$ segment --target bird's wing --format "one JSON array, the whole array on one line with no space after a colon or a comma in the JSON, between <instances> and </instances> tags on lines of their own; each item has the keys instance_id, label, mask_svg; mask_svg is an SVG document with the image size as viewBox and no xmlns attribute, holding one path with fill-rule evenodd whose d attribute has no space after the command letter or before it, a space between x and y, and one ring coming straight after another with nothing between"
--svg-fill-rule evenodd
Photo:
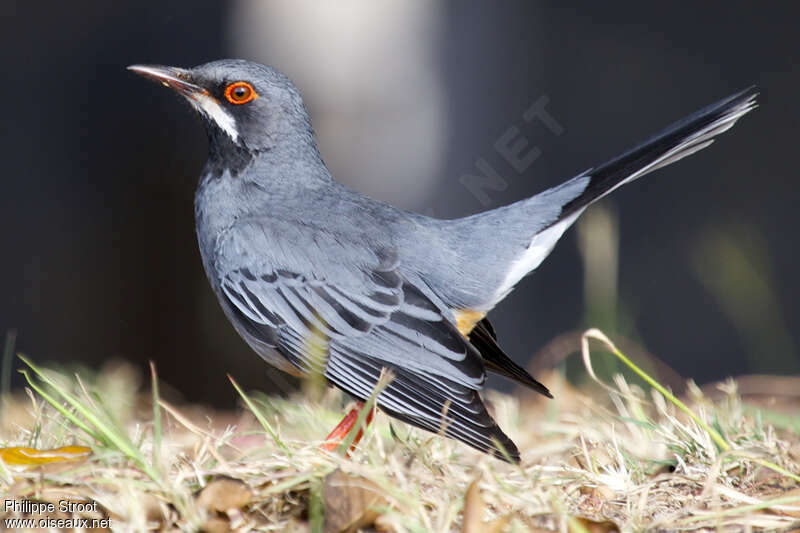
<instances>
[{"instance_id":1,"label":"bird's wing","mask_svg":"<svg viewBox=\"0 0 800 533\"><path fill-rule=\"evenodd\" d=\"M413 282L400 274L396 257L391 250L370 249L368 245L353 246L327 232L285 224L253 221L239 224L220 245L228 248L217 256L225 259L225 263L216 265L220 274L221 292L244 330L257 340L268 344L303 373L319 372L338 387L360 399L368 399L385 368L394 376L378 398L378 405L397 418L431 431L440 431L481 450L499 454L495 439L516 459L519 452L488 415L478 393L485 379L485 370L479 354L448 319L444 311ZM251 250L264 251L257 257Z\"/></svg>"}]
</instances>

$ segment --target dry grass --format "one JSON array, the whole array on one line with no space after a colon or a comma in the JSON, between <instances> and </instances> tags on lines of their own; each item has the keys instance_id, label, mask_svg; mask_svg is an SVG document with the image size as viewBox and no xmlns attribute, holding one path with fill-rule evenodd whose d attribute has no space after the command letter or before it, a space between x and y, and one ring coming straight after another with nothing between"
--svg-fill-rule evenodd
<instances>
[{"instance_id":1,"label":"dry grass","mask_svg":"<svg viewBox=\"0 0 800 533\"><path fill-rule=\"evenodd\" d=\"M595 387L572 388L555 374L548 380L557 400L548 401L527 395L487 394L496 418L523 450L521 467L510 465L473 451L459 443L410 428L379 414L351 459L318 450L320 440L342 415L343 397L331 389L312 401L307 395L284 399L248 394L252 407L237 413L210 412L196 407L168 405L151 392L140 392L137 376L121 366L92 375L73 376L49 371L31 372L30 379L41 391L5 398L0 427L0 446L28 446L43 449L78 443L93 448L92 456L80 463L56 463L32 469L0 467L0 491L15 501L97 501L97 516L109 516L114 530L301 531L336 531L336 520L360 520L366 530L417 532L478 531L720 531L781 530L800 527L800 441L796 429L800 415L779 413L744 402L733 380L718 386L713 400L692 385L685 402L697 421L656 390L645 391L618 377L609 390ZM57 411L39 393L48 393L63 411ZM0 520L23 514L0 511Z\"/></svg>"}]
</instances>

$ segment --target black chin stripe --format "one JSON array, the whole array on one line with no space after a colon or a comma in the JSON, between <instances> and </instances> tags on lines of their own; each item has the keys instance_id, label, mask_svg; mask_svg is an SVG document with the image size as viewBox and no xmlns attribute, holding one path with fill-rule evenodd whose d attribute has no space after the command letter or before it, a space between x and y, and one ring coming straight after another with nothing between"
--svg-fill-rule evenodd
<instances>
[{"instance_id":1,"label":"black chin stripe","mask_svg":"<svg viewBox=\"0 0 800 533\"><path fill-rule=\"evenodd\" d=\"M207 167L214 176L221 177L227 170L233 177L237 177L252 161L257 153L238 143L233 141L230 136L216 125L213 121L205 119L208 134L209 148L209 155Z\"/></svg>"}]
</instances>

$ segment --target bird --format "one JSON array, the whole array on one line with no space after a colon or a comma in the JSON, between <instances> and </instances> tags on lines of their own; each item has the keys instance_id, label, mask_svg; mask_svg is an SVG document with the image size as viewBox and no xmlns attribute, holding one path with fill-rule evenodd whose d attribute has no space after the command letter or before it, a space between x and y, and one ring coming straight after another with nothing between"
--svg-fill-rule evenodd
<instances>
[{"instance_id":1,"label":"bird","mask_svg":"<svg viewBox=\"0 0 800 533\"><path fill-rule=\"evenodd\" d=\"M208 157L197 184L194 200L196 231L203 268L225 314L246 343L268 363L295 376L319 375L357 400L357 404L328 438L341 437L354 429L355 415L382 382L374 403L389 416L428 431L444 435L513 464L522 461L518 448L491 416L481 396L488 372L499 374L551 398L549 390L502 350L487 314L547 257L561 236L589 206L617 188L705 148L756 106L757 88L750 87L683 118L641 144L554 187L517 202L461 218L439 219L399 208L371 198L336 181L320 155L308 111L297 87L279 70L247 60L224 59L189 68L154 65L130 65L128 69L176 91L202 116L208 138Z\"/></svg>"}]
</instances>

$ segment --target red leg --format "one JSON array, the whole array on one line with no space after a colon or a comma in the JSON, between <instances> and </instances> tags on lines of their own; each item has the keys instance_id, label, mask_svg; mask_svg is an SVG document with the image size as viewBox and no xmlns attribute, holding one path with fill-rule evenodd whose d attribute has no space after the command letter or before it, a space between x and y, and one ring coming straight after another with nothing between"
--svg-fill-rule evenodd
<instances>
[{"instance_id":1,"label":"red leg","mask_svg":"<svg viewBox=\"0 0 800 533\"><path fill-rule=\"evenodd\" d=\"M355 406L341 421L326 438L321 448L327 451L333 451L341 443L354 427L357 421L360 412L364 406L364 402L358 401ZM363 429L359 429L353 441L348 453L353 451L363 435ZM368 426L372 421L374 410L370 410L366 417L365 426Z\"/></svg>"}]
</instances>

